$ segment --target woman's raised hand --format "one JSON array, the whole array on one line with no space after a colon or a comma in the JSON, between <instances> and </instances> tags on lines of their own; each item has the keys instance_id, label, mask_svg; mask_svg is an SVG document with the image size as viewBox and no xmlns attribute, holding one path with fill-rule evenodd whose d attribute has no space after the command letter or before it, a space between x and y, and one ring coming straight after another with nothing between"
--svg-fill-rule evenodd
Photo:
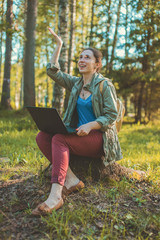
<instances>
[{"instance_id":1,"label":"woman's raised hand","mask_svg":"<svg viewBox=\"0 0 160 240\"><path fill-rule=\"evenodd\" d=\"M61 38L61 37L58 36L52 29L48 27L48 29L50 32L54 37L57 44L58 45L62 46L63 42Z\"/></svg>"}]
</instances>

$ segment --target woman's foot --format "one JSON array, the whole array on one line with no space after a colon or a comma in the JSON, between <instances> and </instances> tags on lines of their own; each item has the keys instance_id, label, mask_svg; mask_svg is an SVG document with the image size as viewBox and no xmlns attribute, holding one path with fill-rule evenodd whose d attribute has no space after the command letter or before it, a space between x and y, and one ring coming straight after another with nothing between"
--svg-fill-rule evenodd
<instances>
[{"instance_id":1,"label":"woman's foot","mask_svg":"<svg viewBox=\"0 0 160 240\"><path fill-rule=\"evenodd\" d=\"M66 195L64 196L66 196L73 192L81 190L85 186L83 182L79 180L69 167L68 168L67 173L64 185L62 192L62 196Z\"/></svg>"},{"instance_id":2,"label":"woman's foot","mask_svg":"<svg viewBox=\"0 0 160 240\"><path fill-rule=\"evenodd\" d=\"M35 215L43 215L49 213L50 213L54 210L58 210L64 203L62 197L62 190L63 186L59 184L55 183L53 183L51 188L51 192L50 192L49 196L46 201L41 204L37 206L37 208L32 211L32 214Z\"/></svg>"},{"instance_id":3,"label":"woman's foot","mask_svg":"<svg viewBox=\"0 0 160 240\"><path fill-rule=\"evenodd\" d=\"M75 185L70 187L71 188L68 188L64 186L62 192L62 196L64 196L62 197L67 196L73 192L79 191L83 189L85 186L83 182L81 181L79 181L79 183Z\"/></svg>"},{"instance_id":4,"label":"woman's foot","mask_svg":"<svg viewBox=\"0 0 160 240\"><path fill-rule=\"evenodd\" d=\"M52 208L51 208L44 202L40 204L32 211L32 215L38 216L39 215L45 215L51 213L52 213L53 210L57 210L63 206L64 202L62 198L61 198L59 202Z\"/></svg>"}]
</instances>

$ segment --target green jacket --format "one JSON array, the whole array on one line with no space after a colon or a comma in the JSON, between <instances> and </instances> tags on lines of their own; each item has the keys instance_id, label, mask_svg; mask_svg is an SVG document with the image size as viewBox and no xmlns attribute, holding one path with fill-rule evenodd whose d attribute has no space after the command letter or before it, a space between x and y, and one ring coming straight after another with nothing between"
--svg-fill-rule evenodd
<instances>
[{"instance_id":1,"label":"green jacket","mask_svg":"<svg viewBox=\"0 0 160 240\"><path fill-rule=\"evenodd\" d=\"M105 78L99 73L95 73L91 83L86 85L85 88L91 92L92 96L92 104L94 113L96 117L96 121L101 125L101 129L100 129L103 133L103 145L105 156L101 158L103 158L104 165L106 166L110 163L122 159L122 155L120 145L118 139L115 123L117 116L117 111L116 104L117 98L115 89L113 85L110 80ZM52 78L57 83L70 91L70 96L67 109L63 120L66 126L77 127L78 117L76 109L76 105L79 94L83 85L83 81L82 77L78 77L72 76L63 72L57 67L53 64L49 63L47 65L47 72L48 76ZM99 83L105 79L106 80L103 85L103 90L101 94L99 87Z\"/></svg>"}]
</instances>

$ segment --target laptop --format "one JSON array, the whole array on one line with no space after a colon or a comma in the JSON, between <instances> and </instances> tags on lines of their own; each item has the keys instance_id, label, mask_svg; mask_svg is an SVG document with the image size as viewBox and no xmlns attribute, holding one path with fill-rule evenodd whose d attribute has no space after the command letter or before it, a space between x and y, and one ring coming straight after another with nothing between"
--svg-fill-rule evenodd
<instances>
[{"instance_id":1,"label":"laptop","mask_svg":"<svg viewBox=\"0 0 160 240\"><path fill-rule=\"evenodd\" d=\"M71 133L75 133L77 132L75 128L70 127L66 127L63 122L59 114L55 108L51 108L37 107L28 106L26 107L33 119L37 126L39 130L53 135L59 133L64 134Z\"/></svg>"}]
</instances>

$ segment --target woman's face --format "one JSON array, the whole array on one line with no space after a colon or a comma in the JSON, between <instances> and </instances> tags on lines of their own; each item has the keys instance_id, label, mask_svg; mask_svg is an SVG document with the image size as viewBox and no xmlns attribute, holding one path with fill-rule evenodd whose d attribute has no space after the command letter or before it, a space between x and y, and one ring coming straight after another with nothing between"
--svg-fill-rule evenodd
<instances>
[{"instance_id":1,"label":"woman's face","mask_svg":"<svg viewBox=\"0 0 160 240\"><path fill-rule=\"evenodd\" d=\"M79 72L83 74L86 73L95 73L97 68L99 64L100 63L96 63L96 58L94 56L93 52L90 50L84 50L80 55L78 63L79 71Z\"/></svg>"}]
</instances>

